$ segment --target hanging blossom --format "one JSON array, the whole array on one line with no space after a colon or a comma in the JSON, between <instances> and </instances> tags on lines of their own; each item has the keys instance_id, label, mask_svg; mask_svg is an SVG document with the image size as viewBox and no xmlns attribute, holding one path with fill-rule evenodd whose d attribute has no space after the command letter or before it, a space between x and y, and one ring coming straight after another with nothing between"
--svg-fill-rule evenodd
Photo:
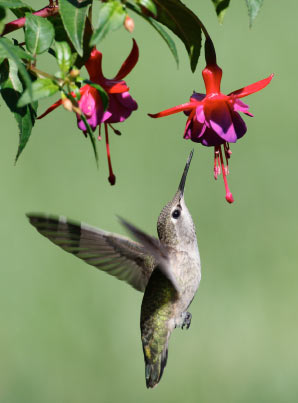
<instances>
[{"instance_id":1,"label":"hanging blossom","mask_svg":"<svg viewBox=\"0 0 298 403\"><path fill-rule=\"evenodd\" d=\"M108 79L103 75L102 68L102 53L95 48L91 52L90 56L85 65L90 77L90 81L101 86L107 93L109 102L106 110L104 111L102 100L98 90L91 85L87 84L80 88L80 98L78 102L80 110L85 116L90 127L94 130L99 126L99 134L98 139L101 140L101 124L104 124L107 154L109 170L109 182L114 186L116 178L113 172L112 168L109 144L108 127L112 129L116 135L122 134L117 130L111 124L125 121L138 106L136 102L129 93L129 88L123 78L127 76L137 63L139 55L138 47L134 39L133 46L129 55L122 65L119 71L113 79ZM87 136L87 129L80 113L76 113L78 127ZM45 111L38 119L42 118L62 104L64 100L60 99ZM76 98L75 92L71 95Z\"/></svg>"},{"instance_id":2,"label":"hanging blossom","mask_svg":"<svg viewBox=\"0 0 298 403\"><path fill-rule=\"evenodd\" d=\"M222 70L216 63L216 56L214 47L210 37L207 36L205 46L206 67L202 72L203 79L205 84L206 94L193 92L189 102L182 104L155 114L148 114L153 118L163 117L183 111L188 117L184 133L184 139L188 139L209 147L214 146L214 176L215 180L222 171L226 193L226 199L230 204L234 201L233 196L228 187L227 176L229 172L228 164L231 154L229 143L234 143L246 133L247 129L246 125L239 113L239 111L249 116L253 116L249 111L249 106L242 102L240 99L264 88L269 84L274 74L262 80L225 95L220 91L220 87L222 75Z\"/></svg>"}]
</instances>

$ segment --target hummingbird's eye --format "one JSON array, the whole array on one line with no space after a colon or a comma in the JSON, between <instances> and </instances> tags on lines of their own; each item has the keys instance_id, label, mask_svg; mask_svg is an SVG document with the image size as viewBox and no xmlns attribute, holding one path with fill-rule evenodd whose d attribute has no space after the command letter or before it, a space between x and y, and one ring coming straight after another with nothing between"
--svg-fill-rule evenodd
<instances>
[{"instance_id":1,"label":"hummingbird's eye","mask_svg":"<svg viewBox=\"0 0 298 403\"><path fill-rule=\"evenodd\" d=\"M181 213L179 209L175 209L172 213L172 216L174 219L178 219Z\"/></svg>"}]
</instances>

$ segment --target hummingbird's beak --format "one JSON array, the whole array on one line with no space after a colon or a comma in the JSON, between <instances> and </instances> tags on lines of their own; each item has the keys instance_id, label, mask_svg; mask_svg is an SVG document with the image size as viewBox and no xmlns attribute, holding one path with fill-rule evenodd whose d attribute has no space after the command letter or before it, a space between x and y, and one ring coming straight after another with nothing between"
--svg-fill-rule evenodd
<instances>
[{"instance_id":1,"label":"hummingbird's beak","mask_svg":"<svg viewBox=\"0 0 298 403\"><path fill-rule=\"evenodd\" d=\"M180 193L180 197L183 197L185 184L186 179L189 168L192 158L194 150L193 148L189 156L186 164L184 170L179 186L178 191Z\"/></svg>"}]
</instances>

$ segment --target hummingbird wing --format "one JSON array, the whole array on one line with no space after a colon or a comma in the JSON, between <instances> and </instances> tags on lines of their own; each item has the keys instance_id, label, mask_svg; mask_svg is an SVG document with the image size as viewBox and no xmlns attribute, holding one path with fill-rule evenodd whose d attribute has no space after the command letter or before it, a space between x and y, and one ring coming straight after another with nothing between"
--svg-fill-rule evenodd
<instances>
[{"instance_id":1,"label":"hummingbird wing","mask_svg":"<svg viewBox=\"0 0 298 403\"><path fill-rule=\"evenodd\" d=\"M164 276L170 281L177 292L179 293L179 287L177 283L176 279L172 271L169 257L167 249L159 240L147 234L122 218L118 217L121 223L132 235L135 238L143 245L147 253L151 255L155 259L156 263Z\"/></svg>"},{"instance_id":2,"label":"hummingbird wing","mask_svg":"<svg viewBox=\"0 0 298 403\"><path fill-rule=\"evenodd\" d=\"M38 214L26 214L30 222L41 234L66 251L73 254L87 263L97 268L126 282L139 291L144 292L150 276L155 266L154 259L148 254L143 246L125 237L98 229L81 223L77 223L69 220L64 217L57 217Z\"/></svg>"}]
</instances>

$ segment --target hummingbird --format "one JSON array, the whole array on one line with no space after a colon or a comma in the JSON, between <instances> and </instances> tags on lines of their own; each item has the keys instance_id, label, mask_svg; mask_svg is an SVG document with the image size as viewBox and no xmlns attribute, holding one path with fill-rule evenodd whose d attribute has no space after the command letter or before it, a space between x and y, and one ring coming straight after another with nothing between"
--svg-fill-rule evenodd
<instances>
[{"instance_id":1,"label":"hummingbird","mask_svg":"<svg viewBox=\"0 0 298 403\"><path fill-rule=\"evenodd\" d=\"M121 223L133 237L136 241L130 239L123 236L69 220L64 217L58 217L39 214L26 214L30 222L41 234L57 245L93 266L128 283L135 289L144 293L141 308L140 326L145 365L145 376L147 388L153 388L159 383L167 362L169 337L176 327L189 328L192 316L187 310L193 299L200 283L201 275L201 266L196 234L195 226L184 199L184 188L187 175L193 154L193 149L188 158L178 189L173 197L162 210L159 216L157 224L158 239L147 234L129 222L119 217Z\"/></svg>"}]
</instances>

